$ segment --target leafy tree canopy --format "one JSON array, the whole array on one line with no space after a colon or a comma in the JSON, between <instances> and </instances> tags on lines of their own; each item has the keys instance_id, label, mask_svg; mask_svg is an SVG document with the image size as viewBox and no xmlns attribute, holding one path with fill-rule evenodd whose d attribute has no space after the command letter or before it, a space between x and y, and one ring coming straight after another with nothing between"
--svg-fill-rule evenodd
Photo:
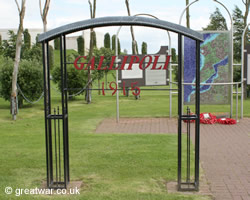
<instances>
[{"instance_id":1,"label":"leafy tree canopy","mask_svg":"<svg viewBox=\"0 0 250 200\"><path fill-rule=\"evenodd\" d=\"M147 54L147 44L148 43L144 42L143 41L141 50L142 54Z\"/></svg>"},{"instance_id":2,"label":"leafy tree canopy","mask_svg":"<svg viewBox=\"0 0 250 200\"><path fill-rule=\"evenodd\" d=\"M210 22L206 28L203 28L203 30L228 30L225 18L224 18L219 9L220 8L216 8L215 12L210 15Z\"/></svg>"},{"instance_id":3,"label":"leafy tree canopy","mask_svg":"<svg viewBox=\"0 0 250 200\"><path fill-rule=\"evenodd\" d=\"M110 49L111 40L110 39L110 34L108 33L106 33L104 37L104 47Z\"/></svg>"},{"instance_id":4,"label":"leafy tree canopy","mask_svg":"<svg viewBox=\"0 0 250 200\"><path fill-rule=\"evenodd\" d=\"M242 11L237 7L239 6L235 6L235 9L233 11L233 17L234 35L234 59L238 61L240 61L241 57L241 45L242 35L244 28L244 21Z\"/></svg>"}]
</instances>

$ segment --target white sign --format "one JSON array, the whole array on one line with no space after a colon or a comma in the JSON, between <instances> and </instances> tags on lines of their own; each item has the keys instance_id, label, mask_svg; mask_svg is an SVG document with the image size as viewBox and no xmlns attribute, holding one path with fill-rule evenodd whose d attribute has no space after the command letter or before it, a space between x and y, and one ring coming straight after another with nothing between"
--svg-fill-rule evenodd
<instances>
[{"instance_id":1,"label":"white sign","mask_svg":"<svg viewBox=\"0 0 250 200\"><path fill-rule=\"evenodd\" d=\"M127 70L129 65L130 64L125 64L124 69L125 70L121 70L122 72L122 79L134 79L143 78L143 69L142 71L139 67L139 64L133 64L133 65L131 70Z\"/></svg>"},{"instance_id":2,"label":"white sign","mask_svg":"<svg viewBox=\"0 0 250 200\"><path fill-rule=\"evenodd\" d=\"M166 70L161 70L163 69L157 70L151 70L153 63L146 69L145 74L145 85L166 85ZM166 60L166 56L165 55L161 55L157 61L161 63L157 63L156 68L156 69L164 66ZM148 62L149 58L145 58L146 62Z\"/></svg>"}]
</instances>

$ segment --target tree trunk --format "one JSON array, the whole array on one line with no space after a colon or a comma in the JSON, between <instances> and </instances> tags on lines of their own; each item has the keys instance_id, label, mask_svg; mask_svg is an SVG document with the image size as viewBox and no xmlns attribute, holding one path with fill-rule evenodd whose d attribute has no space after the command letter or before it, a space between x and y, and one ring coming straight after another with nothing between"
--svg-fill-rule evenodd
<instances>
[{"instance_id":1,"label":"tree trunk","mask_svg":"<svg viewBox=\"0 0 250 200\"><path fill-rule=\"evenodd\" d=\"M190 19L189 8L187 8L186 13L186 27L189 28L190 28ZM189 0L186 0L186 6L189 5Z\"/></svg>"},{"instance_id":2,"label":"tree trunk","mask_svg":"<svg viewBox=\"0 0 250 200\"><path fill-rule=\"evenodd\" d=\"M91 79L91 71L89 66L88 69L88 84L86 92L86 94L85 98L88 104L92 103L91 102L91 90L92 86ZM94 30L92 27L90 34L90 40L89 57L91 58L93 54L94 43L93 39L94 41ZM90 0L87 2L89 2L90 8L90 13L91 19L95 18L96 10L96 0L94 0L94 5L92 9L92 4Z\"/></svg>"},{"instance_id":3,"label":"tree trunk","mask_svg":"<svg viewBox=\"0 0 250 200\"><path fill-rule=\"evenodd\" d=\"M91 95L92 95L91 93L92 83L90 83L91 81L91 71L89 66L88 69L88 83L89 83L87 87L87 91L86 91L87 93L86 98L87 104L90 104L91 102ZM90 38L90 44L89 57L91 58L93 54L93 29L91 29Z\"/></svg>"},{"instance_id":4,"label":"tree trunk","mask_svg":"<svg viewBox=\"0 0 250 200\"><path fill-rule=\"evenodd\" d=\"M98 79L98 95L102 94L101 93L100 88L101 88L100 83L100 79Z\"/></svg>"},{"instance_id":5,"label":"tree trunk","mask_svg":"<svg viewBox=\"0 0 250 200\"><path fill-rule=\"evenodd\" d=\"M249 12L249 7L250 1L248 0L246 0L245 4L245 8L244 21L244 28L247 24L247 20Z\"/></svg>"},{"instance_id":6,"label":"tree trunk","mask_svg":"<svg viewBox=\"0 0 250 200\"><path fill-rule=\"evenodd\" d=\"M44 65L45 64L44 68L45 66L45 73L47 78L48 70L47 55L47 49L45 45L44 52L45 56L44 54L45 61ZM43 32L46 32L47 30L47 23L46 19L43 19ZM45 83L45 89L46 95L48 92L48 81L46 78ZM47 106L49 102L49 98L47 94L46 97Z\"/></svg>"},{"instance_id":7,"label":"tree trunk","mask_svg":"<svg viewBox=\"0 0 250 200\"><path fill-rule=\"evenodd\" d=\"M105 73L105 88L108 89L108 85L107 76L108 72L106 70Z\"/></svg>"},{"instance_id":8,"label":"tree trunk","mask_svg":"<svg viewBox=\"0 0 250 200\"><path fill-rule=\"evenodd\" d=\"M39 0L40 11L41 19L42 17L43 27L43 32L47 32L47 17L49 9L50 1L51 0L46 0L44 6L44 7L42 10L41 0ZM48 70L47 55L47 49L45 46L44 52L45 64L44 62L45 66L44 66L45 68L45 73L47 78ZM45 93L47 94L48 92L48 86L49 76L47 81L47 79L45 81ZM49 98L48 95L46 95L47 97L46 96L46 100L47 106L49 102Z\"/></svg>"},{"instance_id":9,"label":"tree trunk","mask_svg":"<svg viewBox=\"0 0 250 200\"><path fill-rule=\"evenodd\" d=\"M243 17L244 23L244 29L247 25L247 20L249 13L249 7L250 1L248 0L246 0L245 5L245 12ZM247 30L244 38L244 43L247 44L247 37L246 36L248 32Z\"/></svg>"},{"instance_id":10,"label":"tree trunk","mask_svg":"<svg viewBox=\"0 0 250 200\"><path fill-rule=\"evenodd\" d=\"M25 13L25 0L22 1L21 10L16 0L16 3L18 8L19 14L19 19L20 21L18 30L17 34L16 45L16 50L14 66L13 70L12 79L12 91L11 93L12 117L13 120L16 120L17 113L18 111L17 92L17 85L18 71L20 60L21 51L22 41L23 25L23 21Z\"/></svg>"},{"instance_id":11,"label":"tree trunk","mask_svg":"<svg viewBox=\"0 0 250 200\"><path fill-rule=\"evenodd\" d=\"M22 24L19 28L17 37L16 48L16 54L15 59L13 72L12 77L12 92L11 96L12 104L12 116L13 120L16 120L17 110L18 110L17 103L17 81L18 71L20 60L21 51L22 41Z\"/></svg>"},{"instance_id":12,"label":"tree trunk","mask_svg":"<svg viewBox=\"0 0 250 200\"><path fill-rule=\"evenodd\" d=\"M133 52L136 54L138 54L138 51L136 42L134 34L133 26L130 27L130 28L132 39L132 45L133 43L132 48L133 48L132 51ZM126 5L128 13L128 16L131 16L130 11L129 4L129 0L125 0ZM135 96L136 99L139 99L139 96Z\"/></svg>"},{"instance_id":13,"label":"tree trunk","mask_svg":"<svg viewBox=\"0 0 250 200\"><path fill-rule=\"evenodd\" d=\"M40 12L41 17L43 22L43 31L46 32L47 30L47 17L49 9L50 4L50 0L46 0L44 6L44 7L42 10L41 0L39 0Z\"/></svg>"},{"instance_id":14,"label":"tree trunk","mask_svg":"<svg viewBox=\"0 0 250 200\"><path fill-rule=\"evenodd\" d=\"M136 42L134 34L133 26L130 26L130 28L132 39L132 45L133 43L132 48L134 49L131 51L136 53L134 54L138 54L136 46ZM128 16L131 16L130 11L129 4L129 0L125 0L126 5L128 14Z\"/></svg>"}]
</instances>

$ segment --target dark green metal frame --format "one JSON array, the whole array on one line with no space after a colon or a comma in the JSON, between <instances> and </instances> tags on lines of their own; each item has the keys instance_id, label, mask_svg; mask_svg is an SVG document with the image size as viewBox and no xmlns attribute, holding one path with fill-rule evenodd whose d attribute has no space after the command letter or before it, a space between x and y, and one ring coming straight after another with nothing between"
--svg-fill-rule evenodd
<instances>
[{"instance_id":1,"label":"dark green metal frame","mask_svg":"<svg viewBox=\"0 0 250 200\"><path fill-rule=\"evenodd\" d=\"M179 65L178 98L178 190L199 190L199 159L200 123L199 119L200 109L200 44L203 40L202 36L200 33L176 24L161 20L135 16L130 17L107 17L91 19L78 22L63 26L44 33L39 36L39 40L42 44L43 50L44 91L45 132L46 148L47 176L47 186L50 188L66 188L70 180L69 171L69 151L68 110L67 77L66 44L66 35L74 32L91 28L110 26L143 26L156 28L171 31L178 34L178 61ZM182 62L183 52L182 44L183 36L196 40L196 101L195 105L196 111L194 115L182 115ZM49 47L49 41L59 37L60 39L60 47L61 79L62 86L61 89L61 103L62 109L60 114L59 108L53 112L51 107L50 78ZM189 121L191 120L195 120L195 174L194 182L190 182L190 161L187 166L189 174L186 182L182 182L182 121L185 120ZM190 130L188 134L189 141L186 145L190 144ZM186 158L190 160L190 149Z\"/></svg>"}]
</instances>

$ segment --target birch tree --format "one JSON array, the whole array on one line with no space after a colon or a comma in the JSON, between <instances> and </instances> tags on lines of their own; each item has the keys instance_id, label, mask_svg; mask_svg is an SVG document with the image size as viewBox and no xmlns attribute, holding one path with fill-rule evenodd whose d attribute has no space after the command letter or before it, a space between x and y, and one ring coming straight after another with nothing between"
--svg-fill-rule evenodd
<instances>
[{"instance_id":1,"label":"birch tree","mask_svg":"<svg viewBox=\"0 0 250 200\"><path fill-rule=\"evenodd\" d=\"M40 13L43 23L43 32L46 32L47 30L47 18L50 4L50 0L46 0L43 8L42 9L42 4L41 0L39 0Z\"/></svg>"},{"instance_id":2,"label":"birch tree","mask_svg":"<svg viewBox=\"0 0 250 200\"><path fill-rule=\"evenodd\" d=\"M22 0L21 3L21 7L19 4L17 0L15 0L15 4L16 3L19 15L19 25L17 35L16 45L16 49L14 65L12 77L12 83L11 102L12 119L15 120L16 120L17 113L18 109L17 92L17 81L18 71L20 60L21 52L22 40L23 26L23 22L25 14L25 6L26 0Z\"/></svg>"},{"instance_id":3,"label":"birch tree","mask_svg":"<svg viewBox=\"0 0 250 200\"><path fill-rule=\"evenodd\" d=\"M247 24L247 20L249 13L250 0L242 0L242 1L245 6L244 22L245 27Z\"/></svg>"},{"instance_id":4,"label":"birch tree","mask_svg":"<svg viewBox=\"0 0 250 200\"><path fill-rule=\"evenodd\" d=\"M137 43L135 39L133 26L130 26L130 28L132 39L132 53L134 54L138 54L138 47ZM128 16L131 16L129 2L129 0L125 0L125 3L127 8ZM138 99L139 99L139 95L136 95L135 98Z\"/></svg>"},{"instance_id":5,"label":"birch tree","mask_svg":"<svg viewBox=\"0 0 250 200\"><path fill-rule=\"evenodd\" d=\"M186 27L189 28L190 28L190 20L189 7L188 7L186 11ZM186 6L190 5L189 4L189 0L186 0Z\"/></svg>"},{"instance_id":6,"label":"birch tree","mask_svg":"<svg viewBox=\"0 0 250 200\"><path fill-rule=\"evenodd\" d=\"M247 25L247 21L249 13L250 0L242 0L242 1L245 6L245 12L243 17L244 23L244 27L248 26ZM247 36L248 31L247 30L245 37L244 35L245 39L244 37L245 43L246 44L248 40L247 39L246 34Z\"/></svg>"},{"instance_id":7,"label":"birch tree","mask_svg":"<svg viewBox=\"0 0 250 200\"><path fill-rule=\"evenodd\" d=\"M85 98L88 104L91 103L91 90L92 86L91 81L91 74L90 67L88 67L88 84L86 92L86 94ZM91 58L93 54L94 43L94 39L95 35L94 30L92 27L90 30L90 41L89 54L89 58ZM92 0L88 0L88 1L90 8L90 17L91 19L95 18L96 14L96 0L93 0L93 5L91 1Z\"/></svg>"},{"instance_id":8,"label":"birch tree","mask_svg":"<svg viewBox=\"0 0 250 200\"><path fill-rule=\"evenodd\" d=\"M41 0L39 0L40 13L43 24L43 32L46 32L47 30L47 18L49 9L50 1L51 0L45 0L44 6L42 9L42 4ZM47 48L44 49L45 64L44 62L45 66L44 66L45 68L45 74L47 74L47 68L48 70L47 63ZM45 81L45 91L47 94L48 88L48 81L47 79L43 81ZM49 100L47 95L46 101L48 105Z\"/></svg>"},{"instance_id":9,"label":"birch tree","mask_svg":"<svg viewBox=\"0 0 250 200\"><path fill-rule=\"evenodd\" d=\"M133 26L130 26L130 28L132 39L132 52L135 52L133 53L138 54L138 51L136 47L137 46L134 34L134 31ZM129 0L125 0L125 3L127 8L128 16L131 16L129 4Z\"/></svg>"}]
</instances>

